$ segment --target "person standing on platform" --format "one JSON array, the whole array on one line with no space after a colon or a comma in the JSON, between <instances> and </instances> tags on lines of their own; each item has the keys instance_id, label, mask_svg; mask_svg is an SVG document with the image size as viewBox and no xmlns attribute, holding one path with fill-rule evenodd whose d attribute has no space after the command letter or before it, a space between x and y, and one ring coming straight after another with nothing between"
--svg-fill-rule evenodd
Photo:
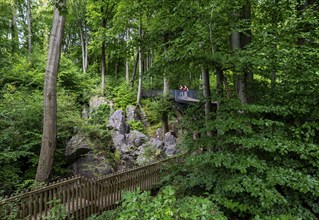
<instances>
[{"instance_id":1,"label":"person standing on platform","mask_svg":"<svg viewBox=\"0 0 319 220\"><path fill-rule=\"evenodd\" d=\"M184 94L184 96L187 97L187 93L189 90L187 86L185 84L183 88Z\"/></svg>"}]
</instances>

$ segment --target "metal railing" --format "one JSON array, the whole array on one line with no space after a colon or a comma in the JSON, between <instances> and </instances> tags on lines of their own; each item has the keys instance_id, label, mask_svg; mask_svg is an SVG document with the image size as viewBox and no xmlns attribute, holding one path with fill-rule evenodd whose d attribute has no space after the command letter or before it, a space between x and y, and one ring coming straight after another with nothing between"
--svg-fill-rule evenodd
<instances>
[{"instance_id":1,"label":"metal railing","mask_svg":"<svg viewBox=\"0 0 319 220\"><path fill-rule=\"evenodd\" d=\"M189 100L186 98L195 99L193 100L198 99L198 91L196 90L190 90L186 92L181 90L170 90L170 98L177 102L186 103L192 102ZM161 96L163 95L163 91L161 90L144 90L146 91L142 91L142 97L148 98Z\"/></svg>"},{"instance_id":2,"label":"metal railing","mask_svg":"<svg viewBox=\"0 0 319 220\"><path fill-rule=\"evenodd\" d=\"M175 158L170 158L147 165L139 167L94 179L89 180L79 176L77 176L55 182L43 187L29 191L0 200L0 219L7 219L6 216L10 216L10 219L20 219L41 220L46 218L49 214L51 209L56 205L62 205L66 213L68 219L85 219L94 214L99 214L104 211L114 209L121 200L122 194L125 191L135 190L139 188L142 190L150 190L155 184L159 182L161 170L164 164Z\"/></svg>"}]
</instances>

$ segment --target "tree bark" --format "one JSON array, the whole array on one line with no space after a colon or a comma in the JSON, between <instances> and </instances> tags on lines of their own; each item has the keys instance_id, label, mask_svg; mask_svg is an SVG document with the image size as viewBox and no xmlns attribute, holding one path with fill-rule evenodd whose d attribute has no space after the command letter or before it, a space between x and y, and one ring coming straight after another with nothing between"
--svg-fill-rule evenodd
<instances>
[{"instance_id":1,"label":"tree bark","mask_svg":"<svg viewBox=\"0 0 319 220\"><path fill-rule=\"evenodd\" d=\"M205 118L207 130L207 135L208 137L212 137L213 135L212 130L211 132L207 125L208 121L212 118L210 117L211 115L212 110L211 99L210 82L209 72L207 68L203 66L202 69L203 88L203 94L205 102Z\"/></svg>"},{"instance_id":2,"label":"tree bark","mask_svg":"<svg viewBox=\"0 0 319 220\"><path fill-rule=\"evenodd\" d=\"M44 108L43 131L41 150L35 180L40 182L44 182L48 181L50 173L52 169L56 145L57 123L57 110L56 89L58 70L61 52L61 47L64 31L64 27L65 19L64 15L60 14L59 10L55 7L53 22L51 31L50 40L47 58L45 78L44 85ZM64 2L63 2L65 7L65 0Z\"/></svg>"},{"instance_id":3,"label":"tree bark","mask_svg":"<svg viewBox=\"0 0 319 220\"><path fill-rule=\"evenodd\" d=\"M87 28L82 26L83 25L79 24L80 34L81 47L82 57L82 69L83 73L85 73L87 72L88 64L88 37L85 29ZM82 29L84 28L84 30Z\"/></svg>"},{"instance_id":4,"label":"tree bark","mask_svg":"<svg viewBox=\"0 0 319 220\"><path fill-rule=\"evenodd\" d=\"M27 15L28 31L28 51L30 55L32 51L32 39L31 24L31 3L30 1L32 0L27 0Z\"/></svg>"},{"instance_id":5,"label":"tree bark","mask_svg":"<svg viewBox=\"0 0 319 220\"><path fill-rule=\"evenodd\" d=\"M250 66L247 66L240 70L236 68L233 70L237 73L235 85L235 89L238 97L240 99L241 103L249 103L253 102L255 98L252 90L253 78L253 74L249 67ZM231 35L231 43L232 49L234 52L239 49L244 50L247 45L251 43L251 33L250 28L249 30L244 33L245 32L240 32L234 31ZM250 21L251 15L251 8L249 3L248 2L242 7L241 11L240 16L239 18L243 20L244 19L248 21ZM239 17L239 13L235 12L234 11L232 15L235 20Z\"/></svg>"},{"instance_id":6,"label":"tree bark","mask_svg":"<svg viewBox=\"0 0 319 220\"><path fill-rule=\"evenodd\" d=\"M223 97L224 95L224 76L222 68L219 66L215 66L216 72L216 93L218 97Z\"/></svg>"},{"instance_id":7,"label":"tree bark","mask_svg":"<svg viewBox=\"0 0 319 220\"><path fill-rule=\"evenodd\" d=\"M143 72L142 57L142 53L141 42L140 40L138 51L139 57L139 76L138 87L137 100L137 104L140 105L141 98L142 92L142 82ZM142 22L140 17L139 30L139 38L141 41L142 34Z\"/></svg>"},{"instance_id":8,"label":"tree bark","mask_svg":"<svg viewBox=\"0 0 319 220\"><path fill-rule=\"evenodd\" d=\"M13 55L18 47L19 43L18 35L16 29L17 29L16 26L17 26L16 21L16 13L14 8L13 12L11 26L11 38L12 36L11 43L11 54Z\"/></svg>"},{"instance_id":9,"label":"tree bark","mask_svg":"<svg viewBox=\"0 0 319 220\"><path fill-rule=\"evenodd\" d=\"M136 53L136 58L135 58L133 70L132 74L131 83L131 88L135 87L134 86L134 84L136 76L137 69L139 58L139 54L138 49Z\"/></svg>"},{"instance_id":10,"label":"tree bark","mask_svg":"<svg viewBox=\"0 0 319 220\"><path fill-rule=\"evenodd\" d=\"M168 80L166 72L168 70L164 70L163 85L163 96L165 104L169 96L169 80ZM168 119L168 114L167 110L164 110L162 113L162 118L163 132L164 136L169 130ZM164 34L164 53L166 53L168 49L169 34Z\"/></svg>"},{"instance_id":11,"label":"tree bark","mask_svg":"<svg viewBox=\"0 0 319 220\"><path fill-rule=\"evenodd\" d=\"M125 74L126 72L125 76L127 84L129 84L129 61L130 61L129 57L129 53L128 51L126 57L125 70ZM129 29L127 29L126 32L126 40L128 44L129 36Z\"/></svg>"},{"instance_id":12,"label":"tree bark","mask_svg":"<svg viewBox=\"0 0 319 220\"><path fill-rule=\"evenodd\" d=\"M101 55L101 94L104 95L105 87L106 70L106 60L105 45L105 41L102 42Z\"/></svg>"},{"instance_id":13,"label":"tree bark","mask_svg":"<svg viewBox=\"0 0 319 220\"><path fill-rule=\"evenodd\" d=\"M86 23L86 19L85 15L86 13L85 11L81 13L80 13L82 9L79 5L78 1L74 1L75 11L77 18L77 24L79 29L81 45L82 59L82 69L83 73L85 73L87 72L88 64L88 36Z\"/></svg>"},{"instance_id":14,"label":"tree bark","mask_svg":"<svg viewBox=\"0 0 319 220\"><path fill-rule=\"evenodd\" d=\"M105 87L106 69L106 52L105 54L106 44L104 38L103 40L101 50L101 93L103 96L105 91ZM102 28L106 29L106 19L104 16L102 19ZM102 14L103 14L109 11L108 10L104 10L102 6Z\"/></svg>"}]
</instances>

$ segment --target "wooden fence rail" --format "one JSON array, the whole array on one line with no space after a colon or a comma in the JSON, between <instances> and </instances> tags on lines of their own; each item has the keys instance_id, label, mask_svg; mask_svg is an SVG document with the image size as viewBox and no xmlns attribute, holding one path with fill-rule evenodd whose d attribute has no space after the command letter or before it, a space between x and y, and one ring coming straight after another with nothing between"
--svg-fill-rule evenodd
<instances>
[{"instance_id":1,"label":"wooden fence rail","mask_svg":"<svg viewBox=\"0 0 319 220\"><path fill-rule=\"evenodd\" d=\"M113 174L101 177L96 179L88 180L80 176L77 176L52 183L46 186L26 192L7 198L0 200L0 219L17 219L40 220L45 219L52 211L53 207L63 207L63 210L66 211L67 219L73 219L80 220L85 219L94 214L99 214L104 211L113 209L117 206L121 199L122 193L126 191L136 190L138 187L142 190L149 190L159 181L162 168L165 163L173 159L167 159L144 166L139 167Z\"/></svg>"}]
</instances>

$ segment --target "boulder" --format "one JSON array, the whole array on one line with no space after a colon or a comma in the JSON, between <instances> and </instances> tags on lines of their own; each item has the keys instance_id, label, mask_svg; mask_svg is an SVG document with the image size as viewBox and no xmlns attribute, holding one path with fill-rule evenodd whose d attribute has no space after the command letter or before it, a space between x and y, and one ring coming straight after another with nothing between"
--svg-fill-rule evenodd
<instances>
[{"instance_id":1,"label":"boulder","mask_svg":"<svg viewBox=\"0 0 319 220\"><path fill-rule=\"evenodd\" d=\"M128 145L132 145L138 147L147 142L149 139L146 135L138 131L134 130L133 130L128 134L126 135L127 143Z\"/></svg>"},{"instance_id":2,"label":"boulder","mask_svg":"<svg viewBox=\"0 0 319 220\"><path fill-rule=\"evenodd\" d=\"M111 137L112 135L112 139L113 145L116 149L121 149L121 146L125 144L126 144L126 138L125 134L120 133L119 131L113 131Z\"/></svg>"},{"instance_id":3,"label":"boulder","mask_svg":"<svg viewBox=\"0 0 319 220\"><path fill-rule=\"evenodd\" d=\"M87 119L89 118L89 107L87 105L83 105L82 116L82 118Z\"/></svg>"},{"instance_id":4,"label":"boulder","mask_svg":"<svg viewBox=\"0 0 319 220\"><path fill-rule=\"evenodd\" d=\"M127 118L127 122L133 121L137 121L139 120L136 107L130 105L128 106L127 106L126 110Z\"/></svg>"},{"instance_id":5,"label":"boulder","mask_svg":"<svg viewBox=\"0 0 319 220\"><path fill-rule=\"evenodd\" d=\"M116 110L109 118L108 123L108 127L109 129L113 129L123 135L127 133L128 129L128 125L126 123L124 112L123 110Z\"/></svg>"},{"instance_id":6,"label":"boulder","mask_svg":"<svg viewBox=\"0 0 319 220\"><path fill-rule=\"evenodd\" d=\"M106 159L105 157L101 155L96 155L92 153L94 152L90 152L84 156L80 158L70 166L71 168L72 175L80 175L87 178L92 178L101 176L109 174L114 172L113 168L110 164L106 163Z\"/></svg>"},{"instance_id":7,"label":"boulder","mask_svg":"<svg viewBox=\"0 0 319 220\"><path fill-rule=\"evenodd\" d=\"M87 136L79 134L75 134L77 135L74 135L68 143L67 143L65 151L65 155L68 163L72 163L82 156L90 151L91 151L90 145L91 147L91 142L89 138Z\"/></svg>"},{"instance_id":8,"label":"boulder","mask_svg":"<svg viewBox=\"0 0 319 220\"><path fill-rule=\"evenodd\" d=\"M176 145L176 139L172 134L171 132L167 132L164 136L164 140L165 146L170 145Z\"/></svg>"},{"instance_id":9,"label":"boulder","mask_svg":"<svg viewBox=\"0 0 319 220\"><path fill-rule=\"evenodd\" d=\"M171 156L175 155L178 151L176 147L176 138L170 133L172 132L167 132L164 137L164 151L167 156Z\"/></svg>"},{"instance_id":10,"label":"boulder","mask_svg":"<svg viewBox=\"0 0 319 220\"><path fill-rule=\"evenodd\" d=\"M126 154L125 154L121 157L121 161L117 169L118 171L122 171L129 168L133 167L135 164L135 158L130 155Z\"/></svg>"},{"instance_id":11,"label":"boulder","mask_svg":"<svg viewBox=\"0 0 319 220\"><path fill-rule=\"evenodd\" d=\"M167 157L168 156L172 156L178 153L177 148L176 150L176 145L168 145L164 147L164 151Z\"/></svg>"},{"instance_id":12,"label":"boulder","mask_svg":"<svg viewBox=\"0 0 319 220\"><path fill-rule=\"evenodd\" d=\"M155 136L156 134L156 139L161 140L163 140L163 130L160 128L159 127L156 131Z\"/></svg>"},{"instance_id":13,"label":"boulder","mask_svg":"<svg viewBox=\"0 0 319 220\"><path fill-rule=\"evenodd\" d=\"M164 142L156 138L152 138L149 143L153 148L163 150L164 148Z\"/></svg>"},{"instance_id":14,"label":"boulder","mask_svg":"<svg viewBox=\"0 0 319 220\"><path fill-rule=\"evenodd\" d=\"M107 105L109 104L105 97L101 97L95 96L91 98L89 102L89 112L91 113L101 105L103 104Z\"/></svg>"}]
</instances>

